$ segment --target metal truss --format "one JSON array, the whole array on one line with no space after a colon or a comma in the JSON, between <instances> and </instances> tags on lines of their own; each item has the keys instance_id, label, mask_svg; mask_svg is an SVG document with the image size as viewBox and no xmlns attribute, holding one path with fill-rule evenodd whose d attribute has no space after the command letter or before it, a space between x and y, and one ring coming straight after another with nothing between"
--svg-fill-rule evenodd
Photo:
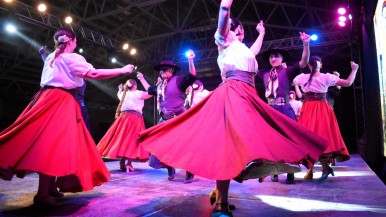
<instances>
[{"instance_id":1,"label":"metal truss","mask_svg":"<svg viewBox=\"0 0 386 217\"><path fill-rule=\"evenodd\" d=\"M262 46L261 51L265 51L274 48L278 48L286 50L300 49L303 47L303 43L300 37L292 37L288 38L281 39L268 41L263 42ZM318 35L318 40L310 43L310 47L324 46L331 45L339 44L348 43L348 31L340 31L336 32L326 33ZM195 51L196 55L195 61L199 62L200 61L217 58L218 54L217 48L213 48L211 49ZM166 55L162 57L165 59L171 59L177 62L187 62L184 52L183 54L181 50L178 55Z\"/></svg>"},{"instance_id":2,"label":"metal truss","mask_svg":"<svg viewBox=\"0 0 386 217\"><path fill-rule=\"evenodd\" d=\"M82 37L82 39L105 47L110 48L114 48L118 50L119 44L118 42L100 33L84 27L77 25L72 26L72 25L62 23L61 19L58 17L48 13L38 11L34 8L21 2L15 1L6 8L1 6L0 9L7 11L10 15L15 17L23 21L34 24L51 28L52 29L57 29L65 27L73 30L77 35Z\"/></svg>"}]
</instances>

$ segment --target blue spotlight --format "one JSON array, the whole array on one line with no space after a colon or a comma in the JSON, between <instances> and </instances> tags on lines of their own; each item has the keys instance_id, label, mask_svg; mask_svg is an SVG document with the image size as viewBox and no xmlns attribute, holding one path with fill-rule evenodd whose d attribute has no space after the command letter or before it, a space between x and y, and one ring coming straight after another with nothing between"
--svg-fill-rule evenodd
<instances>
[{"instance_id":1,"label":"blue spotlight","mask_svg":"<svg viewBox=\"0 0 386 217\"><path fill-rule=\"evenodd\" d=\"M189 50L185 52L185 56L188 57L190 56L190 50Z\"/></svg>"},{"instance_id":2,"label":"blue spotlight","mask_svg":"<svg viewBox=\"0 0 386 217\"><path fill-rule=\"evenodd\" d=\"M318 37L316 34L312 34L311 36L311 40L314 41L315 41L319 38Z\"/></svg>"},{"instance_id":3,"label":"blue spotlight","mask_svg":"<svg viewBox=\"0 0 386 217\"><path fill-rule=\"evenodd\" d=\"M16 27L12 24L7 24L5 27L6 31L10 33L13 33L17 31Z\"/></svg>"}]
</instances>

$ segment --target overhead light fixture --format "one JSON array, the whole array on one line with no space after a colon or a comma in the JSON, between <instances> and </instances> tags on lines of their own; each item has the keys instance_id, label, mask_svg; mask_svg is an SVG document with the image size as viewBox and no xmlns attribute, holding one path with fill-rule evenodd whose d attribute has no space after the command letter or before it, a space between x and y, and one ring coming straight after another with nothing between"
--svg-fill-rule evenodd
<instances>
[{"instance_id":1,"label":"overhead light fixture","mask_svg":"<svg viewBox=\"0 0 386 217\"><path fill-rule=\"evenodd\" d=\"M45 12L47 8L45 4L43 3L42 3L38 5L38 10L41 12Z\"/></svg>"},{"instance_id":2,"label":"overhead light fixture","mask_svg":"<svg viewBox=\"0 0 386 217\"><path fill-rule=\"evenodd\" d=\"M65 23L70 24L74 21L73 20L71 16L67 16L65 19Z\"/></svg>"}]
</instances>

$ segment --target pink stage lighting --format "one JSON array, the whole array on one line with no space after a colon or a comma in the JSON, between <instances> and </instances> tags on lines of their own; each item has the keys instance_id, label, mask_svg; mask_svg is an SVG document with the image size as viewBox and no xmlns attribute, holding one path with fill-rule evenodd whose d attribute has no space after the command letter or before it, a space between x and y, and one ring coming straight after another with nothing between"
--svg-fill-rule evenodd
<instances>
[{"instance_id":1,"label":"pink stage lighting","mask_svg":"<svg viewBox=\"0 0 386 217\"><path fill-rule=\"evenodd\" d=\"M341 20L338 24L340 25L338 26L344 27L346 25L345 22L341 22Z\"/></svg>"},{"instance_id":2,"label":"pink stage lighting","mask_svg":"<svg viewBox=\"0 0 386 217\"><path fill-rule=\"evenodd\" d=\"M344 22L348 19L344 16L339 16L339 21Z\"/></svg>"},{"instance_id":3,"label":"pink stage lighting","mask_svg":"<svg viewBox=\"0 0 386 217\"><path fill-rule=\"evenodd\" d=\"M339 14L344 15L346 13L346 9L344 8L339 8L338 11Z\"/></svg>"}]
</instances>

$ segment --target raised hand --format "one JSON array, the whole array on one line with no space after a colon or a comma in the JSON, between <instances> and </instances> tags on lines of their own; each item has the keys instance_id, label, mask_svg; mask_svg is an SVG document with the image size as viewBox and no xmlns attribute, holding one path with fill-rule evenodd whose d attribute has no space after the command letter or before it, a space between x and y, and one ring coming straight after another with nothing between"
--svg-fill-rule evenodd
<instances>
[{"instance_id":1,"label":"raised hand","mask_svg":"<svg viewBox=\"0 0 386 217\"><path fill-rule=\"evenodd\" d=\"M143 79L144 78L142 73L141 72L137 72L137 79L141 81L141 79Z\"/></svg>"},{"instance_id":2,"label":"raised hand","mask_svg":"<svg viewBox=\"0 0 386 217\"><path fill-rule=\"evenodd\" d=\"M358 70L359 66L358 64L357 64L353 61L351 61L351 66L352 70Z\"/></svg>"},{"instance_id":3,"label":"raised hand","mask_svg":"<svg viewBox=\"0 0 386 217\"><path fill-rule=\"evenodd\" d=\"M257 24L256 29L259 33L260 34L264 34L265 33L265 29L263 21L262 20Z\"/></svg>"},{"instance_id":4,"label":"raised hand","mask_svg":"<svg viewBox=\"0 0 386 217\"><path fill-rule=\"evenodd\" d=\"M190 60L195 58L195 52L194 54L193 50L192 50L187 51L189 52L188 57L189 61Z\"/></svg>"},{"instance_id":5,"label":"raised hand","mask_svg":"<svg viewBox=\"0 0 386 217\"><path fill-rule=\"evenodd\" d=\"M133 71L135 66L131 64L129 64L123 67L122 68L125 74L129 73L127 74L129 74Z\"/></svg>"},{"instance_id":6,"label":"raised hand","mask_svg":"<svg viewBox=\"0 0 386 217\"><path fill-rule=\"evenodd\" d=\"M122 84L119 84L118 86L118 90L121 91L122 91Z\"/></svg>"},{"instance_id":7,"label":"raised hand","mask_svg":"<svg viewBox=\"0 0 386 217\"><path fill-rule=\"evenodd\" d=\"M47 55L47 51L46 50L47 46L42 46L39 50L39 54L41 55L45 55L46 56Z\"/></svg>"},{"instance_id":8,"label":"raised hand","mask_svg":"<svg viewBox=\"0 0 386 217\"><path fill-rule=\"evenodd\" d=\"M307 34L303 32L299 32L301 40L304 42L310 42L310 35Z\"/></svg>"}]
</instances>

